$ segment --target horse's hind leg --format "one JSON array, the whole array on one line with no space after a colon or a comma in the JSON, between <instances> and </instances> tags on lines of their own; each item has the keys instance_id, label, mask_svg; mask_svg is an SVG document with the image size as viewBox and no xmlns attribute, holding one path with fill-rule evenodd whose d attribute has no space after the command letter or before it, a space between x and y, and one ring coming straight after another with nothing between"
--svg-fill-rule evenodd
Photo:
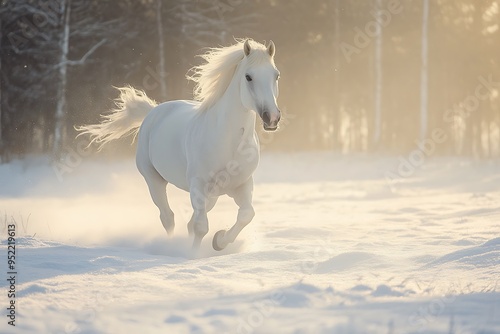
<instances>
[{"instance_id":1,"label":"horse's hind leg","mask_svg":"<svg viewBox=\"0 0 500 334\"><path fill-rule=\"evenodd\" d=\"M174 219L174 214L169 205L166 193L166 187L168 182L164 180L158 172L151 167L145 171L141 171L148 185L149 190L153 201L158 208L160 212L160 218L163 225L168 234L168 235L172 235L174 228L175 224Z\"/></svg>"},{"instance_id":2,"label":"horse's hind leg","mask_svg":"<svg viewBox=\"0 0 500 334\"><path fill-rule=\"evenodd\" d=\"M214 235L212 245L215 250L219 251L225 248L230 243L234 242L236 238L245 226L251 222L255 214L252 204L253 180L251 177L247 182L228 195L231 196L239 207L237 219L236 223L228 230L220 230Z\"/></svg>"}]
</instances>

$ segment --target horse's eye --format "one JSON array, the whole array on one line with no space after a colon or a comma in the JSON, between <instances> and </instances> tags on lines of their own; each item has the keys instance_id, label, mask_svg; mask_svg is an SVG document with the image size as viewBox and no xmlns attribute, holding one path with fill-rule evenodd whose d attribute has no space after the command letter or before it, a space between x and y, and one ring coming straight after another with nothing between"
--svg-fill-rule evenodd
<instances>
[{"instance_id":1,"label":"horse's eye","mask_svg":"<svg viewBox=\"0 0 500 334\"><path fill-rule=\"evenodd\" d=\"M248 82L251 82L252 81L252 77L249 75L247 73L245 77Z\"/></svg>"}]
</instances>

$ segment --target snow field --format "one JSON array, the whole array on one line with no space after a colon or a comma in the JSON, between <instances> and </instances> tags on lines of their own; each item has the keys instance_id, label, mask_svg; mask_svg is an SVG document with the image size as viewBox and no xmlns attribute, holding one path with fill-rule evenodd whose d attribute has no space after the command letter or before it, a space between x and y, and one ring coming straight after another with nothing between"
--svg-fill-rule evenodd
<instances>
[{"instance_id":1,"label":"snow field","mask_svg":"<svg viewBox=\"0 0 500 334\"><path fill-rule=\"evenodd\" d=\"M368 156L346 157L325 153L275 154L265 153L255 176L254 204L257 214L254 220L242 233L237 242L220 253L211 249L211 236L220 229L230 227L236 216L236 205L223 197L209 215L210 231L197 254L191 251L186 225L191 213L188 194L169 186L169 200L176 216L176 234L172 239L166 236L144 182L131 160L105 164L87 159L59 182L52 169L39 159L34 167L20 161L0 166L0 208L3 212L2 248L5 252L5 225L14 218L17 223L18 272L18 324L13 332L4 319L0 324L1 333L117 333L121 332L232 333L500 333L500 298L498 284L500 276L500 177L498 161L480 162L448 158L430 160L411 177L402 179L392 192L384 177L385 171L397 169L397 158ZM4 289L7 283L3 279L0 287Z\"/></svg>"}]
</instances>

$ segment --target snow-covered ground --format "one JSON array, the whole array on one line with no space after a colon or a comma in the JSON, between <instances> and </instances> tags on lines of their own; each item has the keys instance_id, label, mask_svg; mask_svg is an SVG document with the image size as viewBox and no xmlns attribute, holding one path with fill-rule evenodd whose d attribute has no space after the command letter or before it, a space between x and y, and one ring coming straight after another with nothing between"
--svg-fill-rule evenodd
<instances>
[{"instance_id":1,"label":"snow-covered ground","mask_svg":"<svg viewBox=\"0 0 500 334\"><path fill-rule=\"evenodd\" d=\"M59 180L54 170L40 158L0 165L0 200L2 252L0 289L2 314L0 333L456 333L500 333L500 161L482 162L452 158L432 159L395 184L388 185L385 174L398 168L398 157L346 156L328 153L273 154L266 151L255 177L254 203L257 215L235 243L219 253L211 249L211 238L215 232L233 224L237 207L228 199L222 198L209 216L211 228L198 255L191 252L186 227L191 211L187 194L169 186L170 202L176 216L176 236L168 240L144 183L132 160L101 163L88 158L76 164ZM16 328L7 325L7 224L17 221L17 271Z\"/></svg>"}]
</instances>

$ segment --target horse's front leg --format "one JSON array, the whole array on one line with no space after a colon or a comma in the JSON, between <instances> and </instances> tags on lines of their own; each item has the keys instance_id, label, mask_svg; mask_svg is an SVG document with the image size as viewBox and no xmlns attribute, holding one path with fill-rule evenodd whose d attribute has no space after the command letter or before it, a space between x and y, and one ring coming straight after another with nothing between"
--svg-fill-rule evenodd
<instances>
[{"instance_id":1,"label":"horse's front leg","mask_svg":"<svg viewBox=\"0 0 500 334\"><path fill-rule=\"evenodd\" d=\"M230 243L234 242L236 238L245 226L251 222L255 214L252 204L253 184L253 179L251 176L248 181L228 194L228 195L234 199L239 208L236 223L228 230L219 230L214 236L212 244L214 249L218 251L222 250Z\"/></svg>"},{"instance_id":2,"label":"horse's front leg","mask_svg":"<svg viewBox=\"0 0 500 334\"><path fill-rule=\"evenodd\" d=\"M192 231L194 235L193 245L193 249L199 249L201 242L203 238L208 232L207 204L208 198L204 191L205 190L204 183L199 181L197 181L192 183L192 185L190 188L190 194L191 202L194 212L189 224L188 228L192 227Z\"/></svg>"},{"instance_id":3,"label":"horse's front leg","mask_svg":"<svg viewBox=\"0 0 500 334\"><path fill-rule=\"evenodd\" d=\"M215 205L218 199L218 197L208 197L206 201L206 211L207 213L211 211ZM194 223L195 217L194 212L193 214L187 225L189 236L194 236Z\"/></svg>"}]
</instances>

